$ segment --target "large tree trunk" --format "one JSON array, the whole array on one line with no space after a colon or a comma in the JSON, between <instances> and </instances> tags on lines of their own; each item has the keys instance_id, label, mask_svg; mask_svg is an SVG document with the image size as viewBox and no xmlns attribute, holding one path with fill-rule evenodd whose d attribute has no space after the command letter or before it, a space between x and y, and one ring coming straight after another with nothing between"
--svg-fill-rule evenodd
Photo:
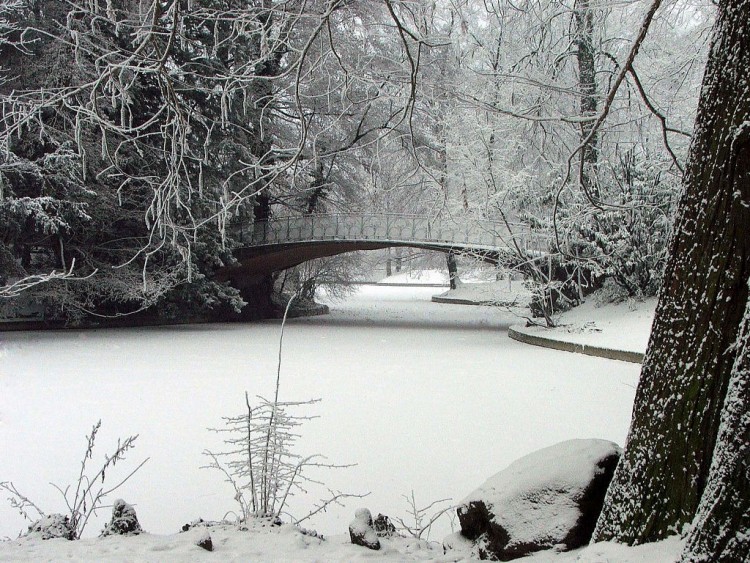
<instances>
[{"instance_id":1,"label":"large tree trunk","mask_svg":"<svg viewBox=\"0 0 750 563\"><path fill-rule=\"evenodd\" d=\"M750 503L750 426L750 300L747 305L738 345L738 353L723 410L719 435L714 453L707 486L703 494L683 555L683 561L695 562L708 561L723 561L729 562L750 561Z\"/></svg>"},{"instance_id":2,"label":"large tree trunk","mask_svg":"<svg viewBox=\"0 0 750 563\"><path fill-rule=\"evenodd\" d=\"M692 521L708 483L714 450L732 446L721 441L742 431L738 428L722 434L717 444L727 390L741 347L736 346L747 300L750 271L750 30L750 0L721 0L703 85L694 136L689 154L679 214L652 333L635 401L634 415L624 454L612 484L593 539L599 541L612 539L629 543L654 541L675 533ZM747 507L750 493L746 464L734 477L727 476L728 493L734 506ZM734 539L747 530L738 526L739 519L726 519L726 504L723 517L729 525L724 534ZM737 421L737 416L726 414L725 421ZM749 445L745 440L745 465ZM721 469L711 471L712 480Z\"/></svg>"}]
</instances>

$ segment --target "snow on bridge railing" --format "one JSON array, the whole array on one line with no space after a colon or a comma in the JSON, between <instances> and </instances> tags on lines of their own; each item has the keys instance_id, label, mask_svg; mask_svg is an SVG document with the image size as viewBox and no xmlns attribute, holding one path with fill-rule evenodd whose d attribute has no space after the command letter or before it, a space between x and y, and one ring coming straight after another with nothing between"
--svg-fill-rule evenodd
<instances>
[{"instance_id":1,"label":"snow on bridge railing","mask_svg":"<svg viewBox=\"0 0 750 563\"><path fill-rule=\"evenodd\" d=\"M244 243L250 246L262 246L301 242L340 240L345 241L370 241L403 243L416 242L458 246L480 250L493 250L513 247L513 240L522 250L543 249L541 238L524 225L504 223L481 219L440 217L436 218L416 215L359 213L336 213L332 214L316 214L293 217L275 217L269 220L256 221L249 231L242 230L239 234Z\"/></svg>"}]
</instances>

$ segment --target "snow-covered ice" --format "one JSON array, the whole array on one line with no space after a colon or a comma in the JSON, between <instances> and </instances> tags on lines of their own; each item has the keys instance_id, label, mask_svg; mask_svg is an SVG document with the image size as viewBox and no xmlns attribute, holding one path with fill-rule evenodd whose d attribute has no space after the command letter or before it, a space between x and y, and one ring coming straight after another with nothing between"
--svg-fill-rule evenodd
<instances>
[{"instance_id":1,"label":"snow-covered ice","mask_svg":"<svg viewBox=\"0 0 750 563\"><path fill-rule=\"evenodd\" d=\"M323 453L336 463L357 463L357 467L320 475L330 487L352 493L372 492L363 502L374 512L404 517L408 506L402 496L412 491L423 506L441 497L462 498L497 471L527 453L566 439L594 437L624 443L639 369L636 365L527 346L508 339L505 329L519 319L497 308L434 304L428 300L439 288L365 286L348 301L332 304L331 316L291 320L285 335L281 400L323 399L311 414L322 415L304 425L299 453ZM103 422L94 459L101 459L121 435L139 434L136 448L118 469L124 473L146 456L152 459L115 494L135 506L145 531L168 535L195 518L219 519L234 512L233 493L218 472L198 469L207 462L201 451L219 448L219 437L205 429L220 425L222 416L242 413L245 393L271 395L277 358L278 322L257 323L133 329L0 334L0 480L9 480L50 513L64 509L59 494L48 483L66 484L75 481L90 426L100 418ZM305 525L326 534L345 534L355 507L334 507ZM0 536L15 537L26 524L6 503L0 504ZM319 498L294 498L290 510L299 517ZM110 512L106 509L88 529L90 535L99 533ZM446 518L431 537L438 540L451 529Z\"/></svg>"}]
</instances>

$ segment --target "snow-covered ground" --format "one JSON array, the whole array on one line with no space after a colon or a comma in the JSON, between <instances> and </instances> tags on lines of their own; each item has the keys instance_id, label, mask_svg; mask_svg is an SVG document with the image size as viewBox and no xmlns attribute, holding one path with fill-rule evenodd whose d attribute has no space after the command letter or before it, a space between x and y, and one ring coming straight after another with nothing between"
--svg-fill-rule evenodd
<instances>
[{"instance_id":1,"label":"snow-covered ground","mask_svg":"<svg viewBox=\"0 0 750 563\"><path fill-rule=\"evenodd\" d=\"M530 334L542 336L547 338L612 349L645 353L651 330L656 304L656 298L649 298L642 300L631 299L617 303L604 303L600 294L596 293L586 298L583 304L559 315L556 320L558 325L554 328L539 326L526 327L523 323L514 324L514 329ZM450 290L440 295L443 297L481 302L516 302L520 304L529 302L530 294L519 281L501 281L486 283L464 283L455 290Z\"/></svg>"},{"instance_id":2,"label":"snow-covered ground","mask_svg":"<svg viewBox=\"0 0 750 563\"><path fill-rule=\"evenodd\" d=\"M375 551L352 545L347 534L321 539L304 535L292 525L246 531L230 526L209 528L214 550L210 553L195 545L204 533L202 529L192 529L184 533L165 535L146 534L130 537L113 536L105 538L91 538L72 542L61 539L43 541L35 538L25 538L17 541L0 543L0 561L71 561L93 563L135 561L148 563L179 562L189 563L205 561L269 563L288 562L344 563L354 561L381 561L385 563L411 561L429 561L437 563L459 562L474 563L478 560L465 553L451 551L444 553L441 545L403 538L381 539L381 550ZM677 560L683 544L676 536L661 542L632 547L609 543L594 544L585 548L565 553L550 551L540 552L518 561L530 563L669 563Z\"/></svg>"},{"instance_id":3,"label":"snow-covered ground","mask_svg":"<svg viewBox=\"0 0 750 563\"><path fill-rule=\"evenodd\" d=\"M640 301L632 300L619 303L602 305L597 300L595 296L591 296L580 306L561 314L557 327L550 329L543 327L525 327L520 329L527 333L565 341L613 349L645 353L651 330L657 298L650 298Z\"/></svg>"},{"instance_id":4,"label":"snow-covered ground","mask_svg":"<svg viewBox=\"0 0 750 563\"><path fill-rule=\"evenodd\" d=\"M436 293L436 297L446 298L459 302L463 301L484 304L504 305L513 304L522 307L527 305L531 297L531 293L524 285L523 280L496 280L497 269L488 267L479 267L469 270L461 271L458 288ZM446 270L434 270L410 271L395 274L384 279L380 283L392 284L399 283L449 285L449 277Z\"/></svg>"},{"instance_id":5,"label":"snow-covered ground","mask_svg":"<svg viewBox=\"0 0 750 563\"><path fill-rule=\"evenodd\" d=\"M523 282L517 280L513 281L504 280L484 282L480 281L463 281L456 289L447 291L437 296L443 299L472 302L483 304L506 305L512 305L520 307L525 307L531 299L531 292L524 287Z\"/></svg>"},{"instance_id":6,"label":"snow-covered ground","mask_svg":"<svg viewBox=\"0 0 750 563\"><path fill-rule=\"evenodd\" d=\"M285 332L281 395L283 400L323 399L310 413L321 415L304 426L299 453L323 453L336 463L358 463L355 467L318 476L334 489L371 495L330 510L304 525L330 536L344 534L359 505L396 517L405 517L408 506L402 496L413 491L420 506L448 496L457 501L510 462L534 450L568 439L595 437L624 443L638 374L636 365L531 347L508 339L505 329L520 320L502 309L430 303L435 288L366 286L345 302L331 304L331 316L291 320ZM270 396L275 373L279 323L56 332L0 333L0 480L9 480L48 512L63 511L63 502L50 482L62 485L75 481L90 426L103 419L95 460L111 449L118 436L140 434L135 450L118 470L122 476L146 456L151 460L115 494L135 504L143 528L154 534L171 534L195 518L219 519L235 510L231 490L218 472L198 468L207 462L201 451L219 448L219 438L205 428L220 426L222 416L242 413L245 394ZM290 552L275 558L276 543L248 537L226 539L227 559L282 560L351 560L353 547L312 547L289 532ZM185 560L199 557L176 536L84 541L74 559L117 560L122 552L118 542L133 542L142 560ZM28 548L0 545L0 559L67 558L71 544L38 543ZM7 504L0 504L0 536L15 537L26 524ZM315 490L308 498L294 498L290 509L298 517L325 493ZM451 521L442 520L430 539L439 540L450 531ZM385 559L402 560L409 548L396 545ZM101 530L106 513L88 526L91 536Z\"/></svg>"}]
</instances>

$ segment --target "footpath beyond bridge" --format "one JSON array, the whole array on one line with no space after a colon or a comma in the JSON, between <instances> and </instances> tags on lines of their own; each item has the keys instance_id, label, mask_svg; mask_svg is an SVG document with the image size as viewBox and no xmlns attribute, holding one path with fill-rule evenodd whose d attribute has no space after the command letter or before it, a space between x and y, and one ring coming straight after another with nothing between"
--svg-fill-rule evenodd
<instances>
[{"instance_id":1,"label":"footpath beyond bridge","mask_svg":"<svg viewBox=\"0 0 750 563\"><path fill-rule=\"evenodd\" d=\"M223 276L235 279L239 276L255 278L298 265L306 261L353 251L380 249L390 247L411 247L470 256L495 264L511 264L519 261L519 253L526 256L543 253L545 239L534 233L526 226L465 217L430 217L400 214L348 213L316 214L298 217L282 217L234 227L232 232L244 244L234 252L240 263Z\"/></svg>"}]
</instances>

